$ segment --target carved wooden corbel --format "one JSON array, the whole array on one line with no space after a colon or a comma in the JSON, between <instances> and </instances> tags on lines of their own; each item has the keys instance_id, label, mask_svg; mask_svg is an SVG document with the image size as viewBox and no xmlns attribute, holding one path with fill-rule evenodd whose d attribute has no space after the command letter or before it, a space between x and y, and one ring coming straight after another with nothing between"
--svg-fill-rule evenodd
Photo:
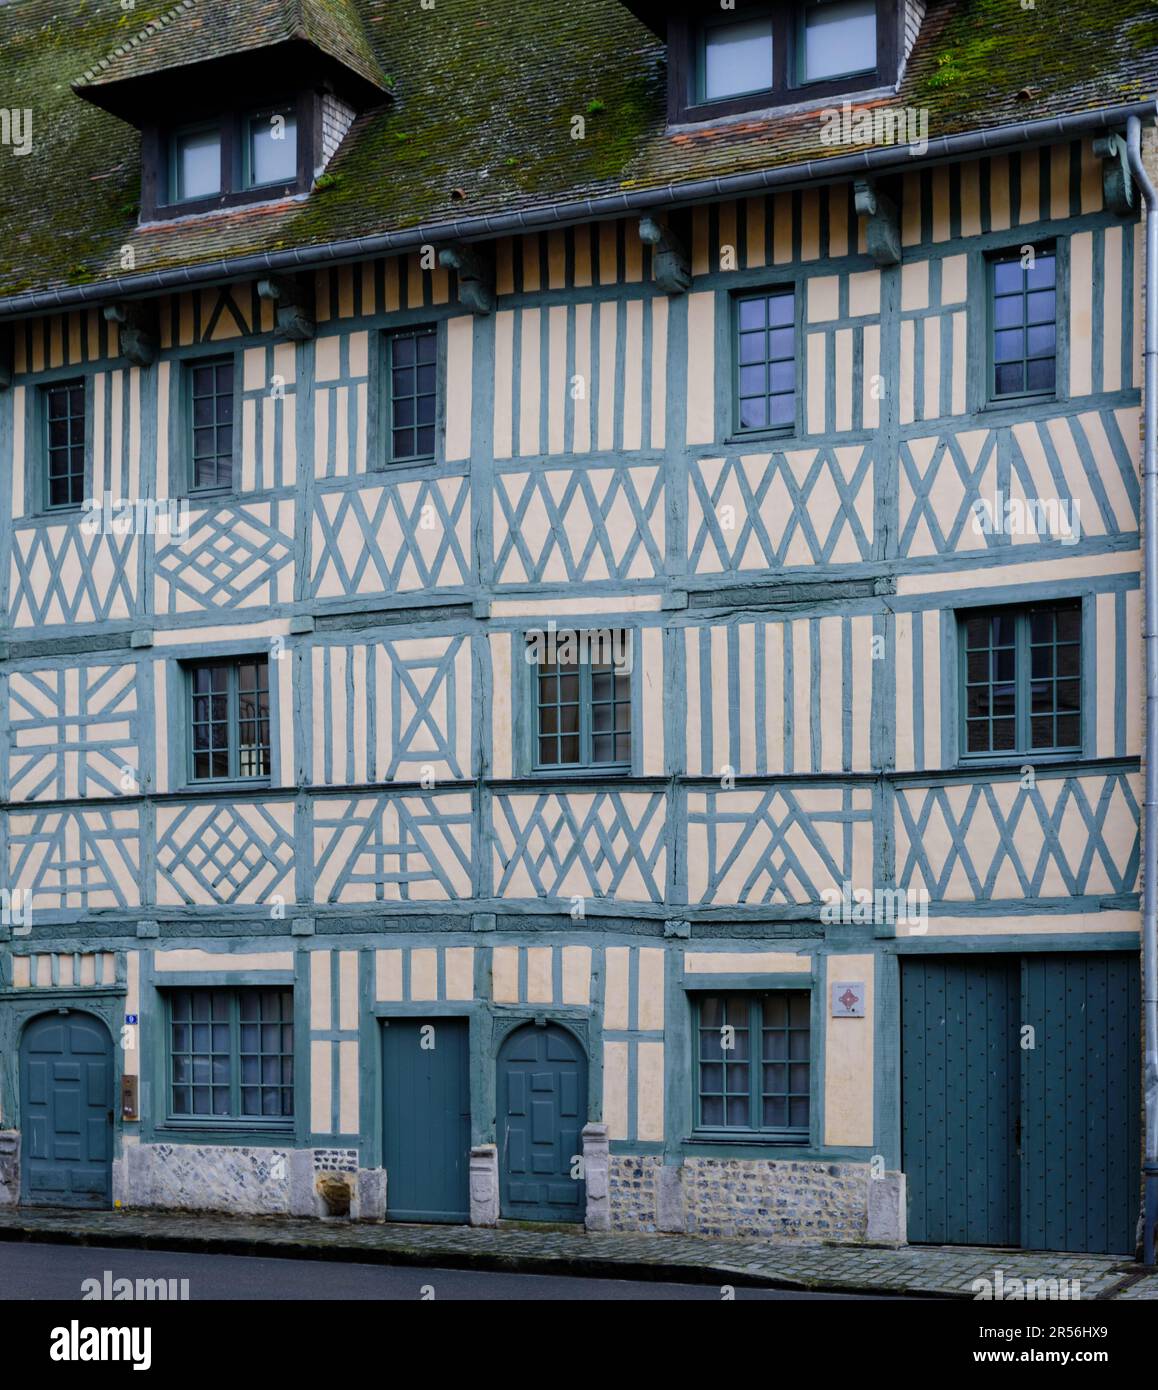
<instances>
[{"instance_id":1,"label":"carved wooden corbel","mask_svg":"<svg viewBox=\"0 0 1158 1390\"><path fill-rule=\"evenodd\" d=\"M1093 139L1093 151L1102 161L1103 194L1106 207L1118 215L1125 216L1132 214L1135 206L1134 184L1127 160L1126 142L1118 135L1110 134Z\"/></svg>"},{"instance_id":2,"label":"carved wooden corbel","mask_svg":"<svg viewBox=\"0 0 1158 1390\"><path fill-rule=\"evenodd\" d=\"M655 281L658 287L668 294L683 294L690 286L692 280L689 257L681 241L670 227L645 216L640 219L639 234L642 241L653 247L652 260Z\"/></svg>"},{"instance_id":3,"label":"carved wooden corbel","mask_svg":"<svg viewBox=\"0 0 1158 1390\"><path fill-rule=\"evenodd\" d=\"M855 208L858 215L867 219L866 240L868 252L878 266L899 265L901 258L901 241L898 210L893 200L870 179L861 179L854 182Z\"/></svg>"},{"instance_id":4,"label":"carved wooden corbel","mask_svg":"<svg viewBox=\"0 0 1158 1390\"><path fill-rule=\"evenodd\" d=\"M440 265L457 273L459 303L475 315L489 315L495 308L495 270L493 254L489 248L476 244L453 243L440 249L438 255Z\"/></svg>"},{"instance_id":5,"label":"carved wooden corbel","mask_svg":"<svg viewBox=\"0 0 1158 1390\"><path fill-rule=\"evenodd\" d=\"M154 303L143 301L129 301L104 305L103 314L106 321L117 325L120 353L134 365L140 367L148 367L155 361L157 352L156 310Z\"/></svg>"},{"instance_id":6,"label":"carved wooden corbel","mask_svg":"<svg viewBox=\"0 0 1158 1390\"><path fill-rule=\"evenodd\" d=\"M315 337L316 327L312 288L304 282L291 277L268 277L258 281L258 297L273 304L275 311L275 336L294 341L306 341Z\"/></svg>"}]
</instances>

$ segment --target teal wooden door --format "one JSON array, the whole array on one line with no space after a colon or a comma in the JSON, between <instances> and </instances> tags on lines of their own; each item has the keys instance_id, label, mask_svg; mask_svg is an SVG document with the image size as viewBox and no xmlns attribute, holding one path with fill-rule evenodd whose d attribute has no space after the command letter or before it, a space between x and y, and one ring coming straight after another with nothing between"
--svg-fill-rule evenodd
<instances>
[{"instance_id":1,"label":"teal wooden door","mask_svg":"<svg viewBox=\"0 0 1158 1390\"><path fill-rule=\"evenodd\" d=\"M529 1026L518 1029L505 1042L499 1054L497 1092L501 1215L508 1218L547 1221L583 1221L585 1216L585 1183L572 1176L575 1157L581 1154L581 1131L586 1121L587 1073L585 1053L574 1035L557 1025Z\"/></svg>"},{"instance_id":2,"label":"teal wooden door","mask_svg":"<svg viewBox=\"0 0 1158 1390\"><path fill-rule=\"evenodd\" d=\"M111 1205L111 1176L114 1074L111 1036L103 1023L95 1017L77 1010L40 1015L26 1026L20 1045L20 1084L23 1143L23 1200L28 1203L103 1209Z\"/></svg>"},{"instance_id":3,"label":"teal wooden door","mask_svg":"<svg viewBox=\"0 0 1158 1390\"><path fill-rule=\"evenodd\" d=\"M902 962L902 1149L909 1196L908 1233L913 1242L1014 1245L1019 1241L1017 1149L1020 965L1018 957L970 959L940 957Z\"/></svg>"},{"instance_id":4,"label":"teal wooden door","mask_svg":"<svg viewBox=\"0 0 1158 1390\"><path fill-rule=\"evenodd\" d=\"M388 1020L384 1028L384 1151L387 1176L387 1216L392 1220L430 1222L465 1222L469 1220L469 1153L471 1140L468 1021L452 1018L400 1019Z\"/></svg>"},{"instance_id":5,"label":"teal wooden door","mask_svg":"<svg viewBox=\"0 0 1158 1390\"><path fill-rule=\"evenodd\" d=\"M1127 1255L1134 1253L1139 1209L1140 1081L1139 962L1135 953L1027 956L1024 969L1025 1000L1024 1021L1033 1028L1033 1047L1022 1052L1023 1102L1022 1242L1027 1248Z\"/></svg>"}]
</instances>

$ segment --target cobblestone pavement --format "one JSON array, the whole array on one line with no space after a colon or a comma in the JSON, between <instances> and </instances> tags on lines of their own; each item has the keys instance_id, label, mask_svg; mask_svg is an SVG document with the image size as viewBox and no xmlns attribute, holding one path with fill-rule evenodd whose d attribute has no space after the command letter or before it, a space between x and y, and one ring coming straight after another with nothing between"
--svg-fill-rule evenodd
<instances>
[{"instance_id":1,"label":"cobblestone pavement","mask_svg":"<svg viewBox=\"0 0 1158 1390\"><path fill-rule=\"evenodd\" d=\"M1158 1274L1147 1274L1121 1257L1040 1253L973 1247L910 1247L895 1249L862 1246L776 1245L766 1241L533 1229L378 1224L148 1211L80 1212L60 1209L0 1209L0 1239L27 1239L155 1249L294 1255L302 1257L513 1270L535 1273L591 1274L763 1284L788 1288L971 1298L974 1279L1030 1279L1080 1280L1082 1300L1120 1296L1133 1299L1158 1298Z\"/></svg>"}]
</instances>

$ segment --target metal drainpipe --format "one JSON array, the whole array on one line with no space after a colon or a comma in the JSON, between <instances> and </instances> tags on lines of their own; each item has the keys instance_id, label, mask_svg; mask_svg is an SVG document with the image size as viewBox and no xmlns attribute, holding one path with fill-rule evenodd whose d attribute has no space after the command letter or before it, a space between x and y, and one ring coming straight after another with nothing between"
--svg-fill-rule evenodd
<instances>
[{"instance_id":1,"label":"metal drainpipe","mask_svg":"<svg viewBox=\"0 0 1158 1390\"><path fill-rule=\"evenodd\" d=\"M1142 466L1144 547L1144 643L1146 694L1142 944L1144 1056L1143 1086L1145 1119L1143 1260L1148 1266L1155 1263L1155 1226L1158 1221L1158 459L1156 455L1156 413L1158 409L1158 194L1144 167L1141 155L1141 120L1133 115L1127 121L1127 148L1129 167L1147 204L1146 231L1143 456Z\"/></svg>"}]
</instances>

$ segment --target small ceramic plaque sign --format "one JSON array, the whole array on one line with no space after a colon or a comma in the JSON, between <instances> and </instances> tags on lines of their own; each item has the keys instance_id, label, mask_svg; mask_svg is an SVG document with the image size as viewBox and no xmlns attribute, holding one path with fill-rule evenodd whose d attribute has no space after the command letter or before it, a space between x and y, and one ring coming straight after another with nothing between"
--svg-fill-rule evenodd
<instances>
[{"instance_id":1,"label":"small ceramic plaque sign","mask_svg":"<svg viewBox=\"0 0 1158 1390\"><path fill-rule=\"evenodd\" d=\"M836 1017L863 1017L865 1012L865 982L838 982L831 985L831 1016Z\"/></svg>"}]
</instances>

